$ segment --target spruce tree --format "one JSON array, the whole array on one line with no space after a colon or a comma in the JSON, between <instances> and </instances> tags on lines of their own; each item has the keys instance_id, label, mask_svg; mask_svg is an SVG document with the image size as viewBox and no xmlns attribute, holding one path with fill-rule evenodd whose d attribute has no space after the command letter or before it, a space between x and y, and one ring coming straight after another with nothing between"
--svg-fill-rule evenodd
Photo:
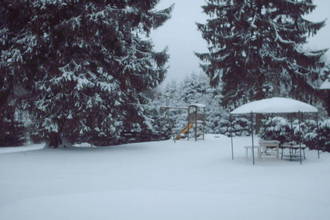
<instances>
[{"instance_id":1,"label":"spruce tree","mask_svg":"<svg viewBox=\"0 0 330 220\"><path fill-rule=\"evenodd\" d=\"M45 1L41 0L3 0L0 4L0 11L3 19L0 24L1 69L2 77L10 78L14 85L20 85L29 91L29 100L25 99L27 106L40 130L49 141L49 145L57 147L67 141L71 143L82 141L87 141L98 144L105 144L125 142L125 133L140 133L149 128L146 122L142 104L147 100L143 97L143 92L155 87L163 80L166 69L166 63L168 56L165 50L160 52L154 51L152 42L149 35L152 30L159 27L170 17L171 7L160 11L154 9L159 0L106 0L94 1L78 0L74 1L68 0Z\"/></svg>"},{"instance_id":2,"label":"spruce tree","mask_svg":"<svg viewBox=\"0 0 330 220\"><path fill-rule=\"evenodd\" d=\"M25 137L25 128L22 122L18 120L18 118L14 116L17 110L13 104L14 103L9 103L11 104L5 107L7 108L0 108L1 109L0 114L0 147L5 146L19 146L24 144L26 140Z\"/></svg>"},{"instance_id":3,"label":"spruce tree","mask_svg":"<svg viewBox=\"0 0 330 220\"><path fill-rule=\"evenodd\" d=\"M209 51L205 53L198 53L197 56L201 59L203 69L209 77L213 86L223 83L223 105L231 108L252 100L259 99L270 96L289 96L307 101L317 95L314 83L319 76L318 68L323 65L320 59L326 50L314 51L307 51L303 47L309 36L316 34L318 30L324 26L325 22L312 22L305 19L304 15L310 13L316 7L311 0L208 0L203 10L210 17L205 24L197 24L199 29L209 46Z\"/></svg>"}]
</instances>

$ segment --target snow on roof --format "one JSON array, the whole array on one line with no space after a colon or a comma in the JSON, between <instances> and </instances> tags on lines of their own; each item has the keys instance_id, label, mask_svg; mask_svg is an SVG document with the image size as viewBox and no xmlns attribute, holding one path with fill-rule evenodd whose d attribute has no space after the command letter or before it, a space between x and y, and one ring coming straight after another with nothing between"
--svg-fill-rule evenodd
<instances>
[{"instance_id":1,"label":"snow on roof","mask_svg":"<svg viewBox=\"0 0 330 220\"><path fill-rule=\"evenodd\" d=\"M189 105L191 106L195 106L201 108L205 108L206 106L206 105L198 103L193 103Z\"/></svg>"},{"instance_id":2,"label":"snow on roof","mask_svg":"<svg viewBox=\"0 0 330 220\"><path fill-rule=\"evenodd\" d=\"M330 88L330 80L328 79L326 80L321 84L320 89L323 90L329 90Z\"/></svg>"},{"instance_id":3,"label":"snow on roof","mask_svg":"<svg viewBox=\"0 0 330 220\"><path fill-rule=\"evenodd\" d=\"M251 102L243 105L237 108L230 113L232 114L236 114L257 113L284 113L305 112L315 112L319 111L313 106L303 102L289 98L278 97L274 97L272 98L264 99Z\"/></svg>"}]
</instances>

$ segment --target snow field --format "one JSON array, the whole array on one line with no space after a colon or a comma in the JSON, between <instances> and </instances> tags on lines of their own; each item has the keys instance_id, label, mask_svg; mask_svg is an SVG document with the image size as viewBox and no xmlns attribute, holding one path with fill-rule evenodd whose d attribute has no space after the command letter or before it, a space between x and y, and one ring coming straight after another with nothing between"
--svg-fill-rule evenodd
<instances>
[{"instance_id":1,"label":"snow field","mask_svg":"<svg viewBox=\"0 0 330 220\"><path fill-rule=\"evenodd\" d=\"M21 219L48 220L69 219L162 219L195 220L209 219L291 219L327 219L330 215L330 192L329 185L330 157L328 153L322 153L320 161L314 151L307 151L307 160L301 165L297 162L284 161L268 158L256 161L256 166L252 166L251 160L246 159L243 145L250 145L250 139L246 137L234 139L235 149L235 160L231 161L230 140L222 135L219 139L208 135L205 141L169 141L140 143L101 148L46 149L33 151L0 154L0 219L20 220Z\"/></svg>"}]
</instances>

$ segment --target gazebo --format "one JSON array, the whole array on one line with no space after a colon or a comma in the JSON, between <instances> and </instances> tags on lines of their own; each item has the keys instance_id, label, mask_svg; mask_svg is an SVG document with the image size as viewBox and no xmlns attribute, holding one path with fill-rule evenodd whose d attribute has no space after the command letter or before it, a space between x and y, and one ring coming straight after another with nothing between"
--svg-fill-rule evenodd
<instances>
[{"instance_id":1,"label":"gazebo","mask_svg":"<svg viewBox=\"0 0 330 220\"><path fill-rule=\"evenodd\" d=\"M233 115L241 115L243 114L251 116L251 127L252 149L252 153L253 165L255 164L255 160L254 149L255 148L254 141L254 125L253 121L256 114L287 114L298 113L299 123L300 127L301 116L305 113L316 113L319 111L315 107L306 103L296 100L290 98L276 97L272 97L274 98L269 98L250 102L239 107L233 110L230 114ZM300 163L302 163L302 157L301 153L302 149L301 137L300 140L299 146L300 153ZM231 141L232 159L234 159L233 146L232 133L231 136Z\"/></svg>"}]
</instances>

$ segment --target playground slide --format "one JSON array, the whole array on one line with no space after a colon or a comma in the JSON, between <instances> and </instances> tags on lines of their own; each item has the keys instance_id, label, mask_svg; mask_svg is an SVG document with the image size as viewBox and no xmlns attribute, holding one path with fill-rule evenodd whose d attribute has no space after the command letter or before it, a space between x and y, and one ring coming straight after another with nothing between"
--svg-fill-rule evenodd
<instances>
[{"instance_id":1,"label":"playground slide","mask_svg":"<svg viewBox=\"0 0 330 220\"><path fill-rule=\"evenodd\" d=\"M186 127L182 129L176 137L176 140L180 140L182 138L181 135L182 134L186 134L189 130L190 129L193 127L193 123L189 123Z\"/></svg>"}]
</instances>

